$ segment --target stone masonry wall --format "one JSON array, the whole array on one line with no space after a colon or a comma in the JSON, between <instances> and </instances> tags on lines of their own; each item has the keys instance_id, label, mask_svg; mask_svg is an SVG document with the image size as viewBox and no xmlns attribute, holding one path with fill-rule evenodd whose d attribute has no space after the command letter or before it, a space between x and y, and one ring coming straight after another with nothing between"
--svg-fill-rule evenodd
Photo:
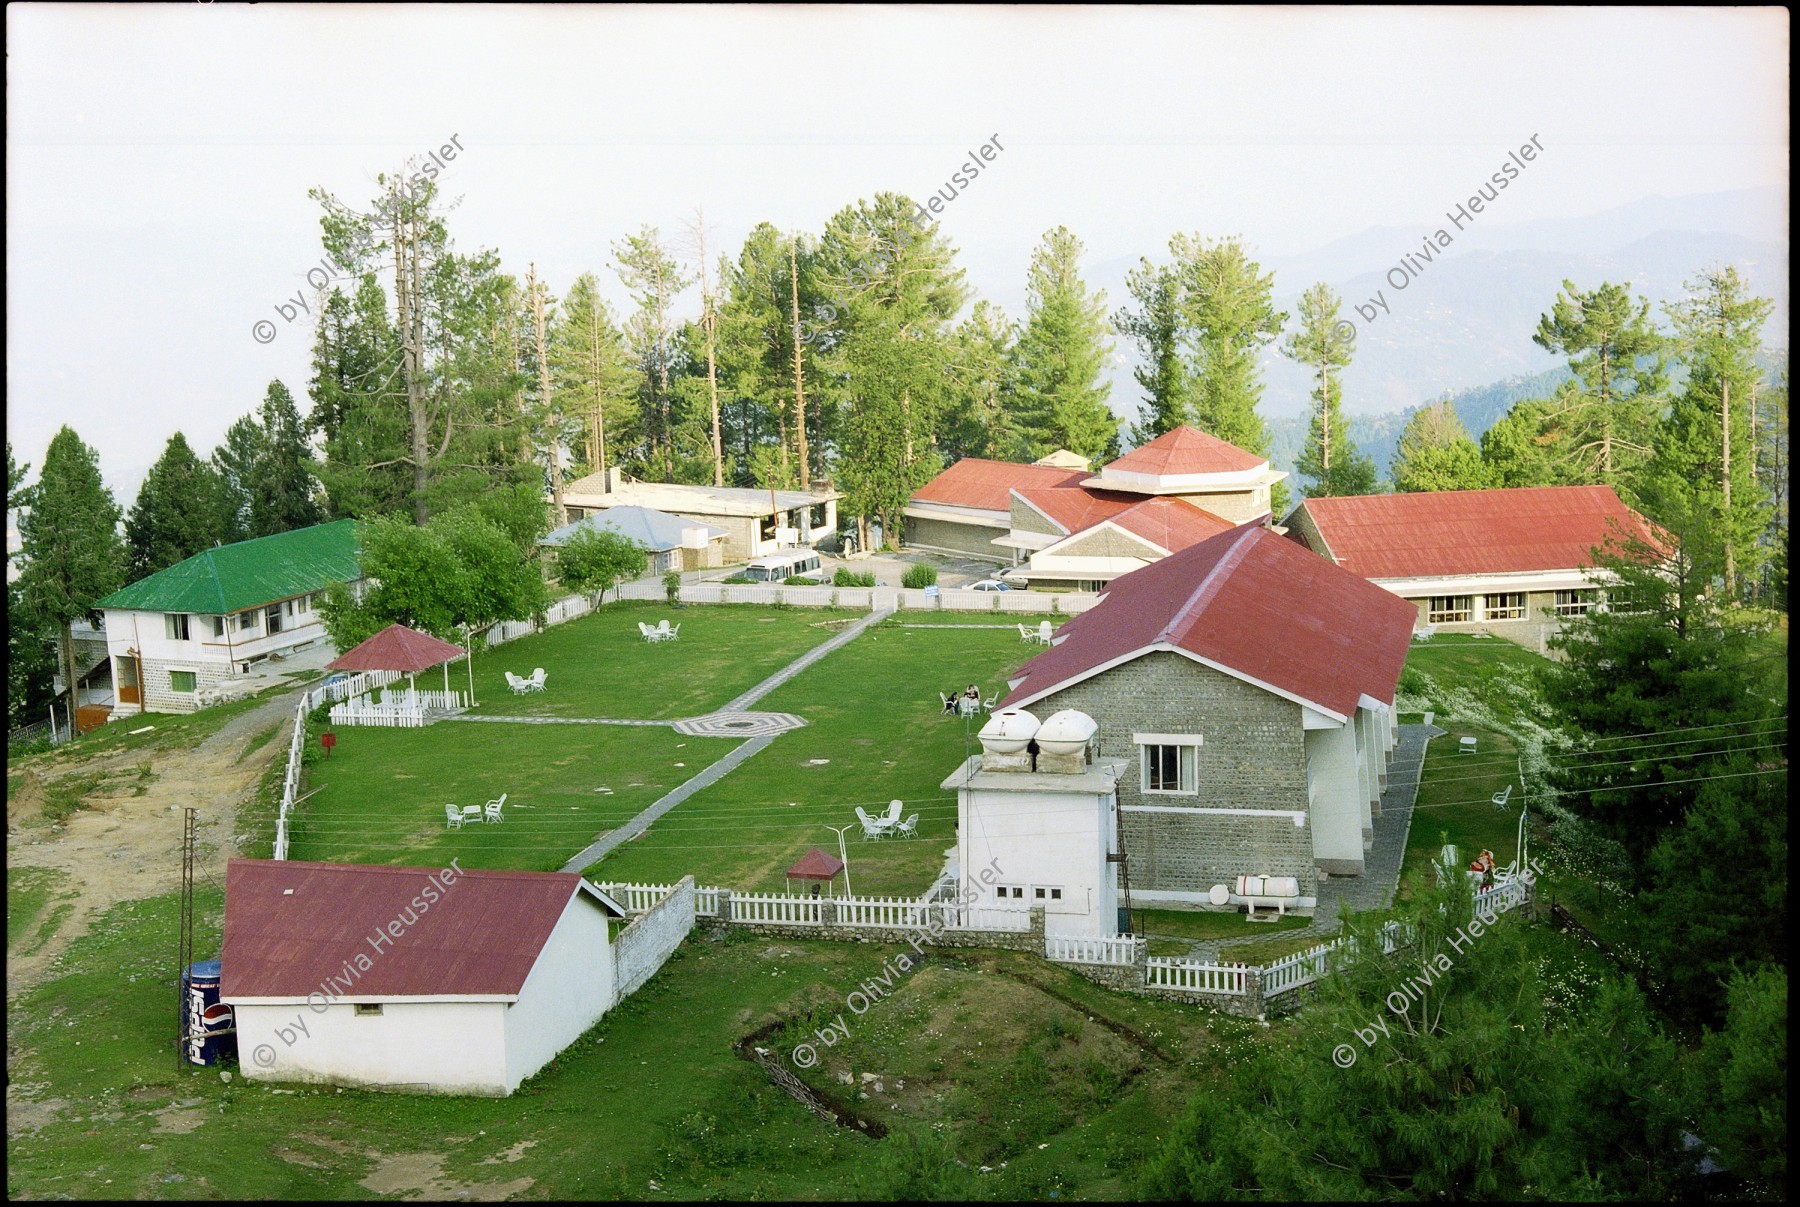
<instances>
[{"instance_id":1,"label":"stone masonry wall","mask_svg":"<svg viewBox=\"0 0 1800 1207\"><path fill-rule=\"evenodd\" d=\"M175 713L192 713L199 709L199 692L220 686L233 678L231 663L196 661L183 663L147 659L142 666L141 685L144 710L152 712ZM177 692L171 689L171 675L172 671L191 671L195 673L196 689L192 692ZM137 710L125 704L124 709L128 714Z\"/></svg>"},{"instance_id":2,"label":"stone masonry wall","mask_svg":"<svg viewBox=\"0 0 1800 1207\"><path fill-rule=\"evenodd\" d=\"M695 883L689 874L678 882L668 896L630 922L619 934L613 944L616 996L621 1000L646 982L663 964L693 928L695 920Z\"/></svg>"},{"instance_id":3,"label":"stone masonry wall","mask_svg":"<svg viewBox=\"0 0 1800 1207\"><path fill-rule=\"evenodd\" d=\"M1067 688L1030 707L1042 719L1066 707L1081 710L1097 721L1100 758L1128 763L1117 790L1120 806L1309 810L1301 706L1171 652L1154 652ZM1204 894L1211 886L1247 873L1298 877L1302 896L1315 895L1316 875L1310 827L1295 827L1291 818L1222 814L1124 813L1121 818L1132 888ZM1134 732L1200 734L1197 796L1145 794L1141 785L1142 764Z\"/></svg>"}]
</instances>

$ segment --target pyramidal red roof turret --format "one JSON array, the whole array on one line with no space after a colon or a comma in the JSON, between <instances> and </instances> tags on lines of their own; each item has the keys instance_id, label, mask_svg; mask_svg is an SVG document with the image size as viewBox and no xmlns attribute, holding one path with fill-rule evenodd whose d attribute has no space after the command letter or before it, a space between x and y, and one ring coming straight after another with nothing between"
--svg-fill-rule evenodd
<instances>
[{"instance_id":1,"label":"pyramidal red roof turret","mask_svg":"<svg viewBox=\"0 0 1800 1207\"><path fill-rule=\"evenodd\" d=\"M1187 425L1177 427L1106 465L1102 472L1108 470L1160 476L1172 476L1221 473L1238 473L1266 466L1268 460Z\"/></svg>"},{"instance_id":2,"label":"pyramidal red roof turret","mask_svg":"<svg viewBox=\"0 0 1800 1207\"><path fill-rule=\"evenodd\" d=\"M1052 649L1027 662L1015 677L1004 707L1024 707L1066 686L1156 650L1176 652L1340 719L1352 715L1363 695L1391 703L1417 614L1416 606L1257 525L1250 523L1208 539L1113 581L1100 604L1064 624Z\"/></svg>"},{"instance_id":3,"label":"pyramidal red roof turret","mask_svg":"<svg viewBox=\"0 0 1800 1207\"><path fill-rule=\"evenodd\" d=\"M352 671L388 671L415 673L464 656L464 648L396 623L388 626L330 663L326 669Z\"/></svg>"}]
</instances>

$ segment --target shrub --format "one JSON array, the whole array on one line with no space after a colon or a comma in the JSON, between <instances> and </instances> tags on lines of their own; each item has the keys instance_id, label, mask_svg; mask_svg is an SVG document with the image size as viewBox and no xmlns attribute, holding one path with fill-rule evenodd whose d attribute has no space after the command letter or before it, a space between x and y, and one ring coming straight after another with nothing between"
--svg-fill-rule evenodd
<instances>
[{"instance_id":1,"label":"shrub","mask_svg":"<svg viewBox=\"0 0 1800 1207\"><path fill-rule=\"evenodd\" d=\"M681 575L678 570L672 569L663 575L662 579L668 603L672 605L677 604L681 582Z\"/></svg>"},{"instance_id":2,"label":"shrub","mask_svg":"<svg viewBox=\"0 0 1800 1207\"><path fill-rule=\"evenodd\" d=\"M908 567L902 576L902 586L911 589L919 589L937 584L938 572L934 565L919 563Z\"/></svg>"},{"instance_id":3,"label":"shrub","mask_svg":"<svg viewBox=\"0 0 1800 1207\"><path fill-rule=\"evenodd\" d=\"M783 586L815 586L820 584L815 579L802 575L797 574L789 576L783 580Z\"/></svg>"},{"instance_id":4,"label":"shrub","mask_svg":"<svg viewBox=\"0 0 1800 1207\"><path fill-rule=\"evenodd\" d=\"M840 567L835 573L833 580L834 585L838 587L876 587L875 575L871 572L855 572L845 567Z\"/></svg>"}]
</instances>

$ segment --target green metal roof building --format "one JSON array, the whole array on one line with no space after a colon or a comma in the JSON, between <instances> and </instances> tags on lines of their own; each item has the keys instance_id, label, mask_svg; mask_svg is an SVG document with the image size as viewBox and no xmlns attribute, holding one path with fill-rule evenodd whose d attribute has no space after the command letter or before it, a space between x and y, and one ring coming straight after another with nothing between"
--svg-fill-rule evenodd
<instances>
[{"instance_id":1,"label":"green metal roof building","mask_svg":"<svg viewBox=\"0 0 1800 1207\"><path fill-rule=\"evenodd\" d=\"M111 594L91 606L99 609L226 615L323 589L330 582L349 582L360 578L358 521L348 519L209 549Z\"/></svg>"}]
</instances>

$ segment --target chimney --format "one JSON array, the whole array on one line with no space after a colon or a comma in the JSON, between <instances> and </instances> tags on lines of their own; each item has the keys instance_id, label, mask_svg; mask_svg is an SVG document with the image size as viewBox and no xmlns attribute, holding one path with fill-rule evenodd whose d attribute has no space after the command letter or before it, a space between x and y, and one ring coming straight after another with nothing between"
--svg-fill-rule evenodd
<instances>
[{"instance_id":1,"label":"chimney","mask_svg":"<svg viewBox=\"0 0 1800 1207\"><path fill-rule=\"evenodd\" d=\"M622 470L617 466L607 468L603 480L603 493L608 494L618 493L622 486Z\"/></svg>"}]
</instances>

